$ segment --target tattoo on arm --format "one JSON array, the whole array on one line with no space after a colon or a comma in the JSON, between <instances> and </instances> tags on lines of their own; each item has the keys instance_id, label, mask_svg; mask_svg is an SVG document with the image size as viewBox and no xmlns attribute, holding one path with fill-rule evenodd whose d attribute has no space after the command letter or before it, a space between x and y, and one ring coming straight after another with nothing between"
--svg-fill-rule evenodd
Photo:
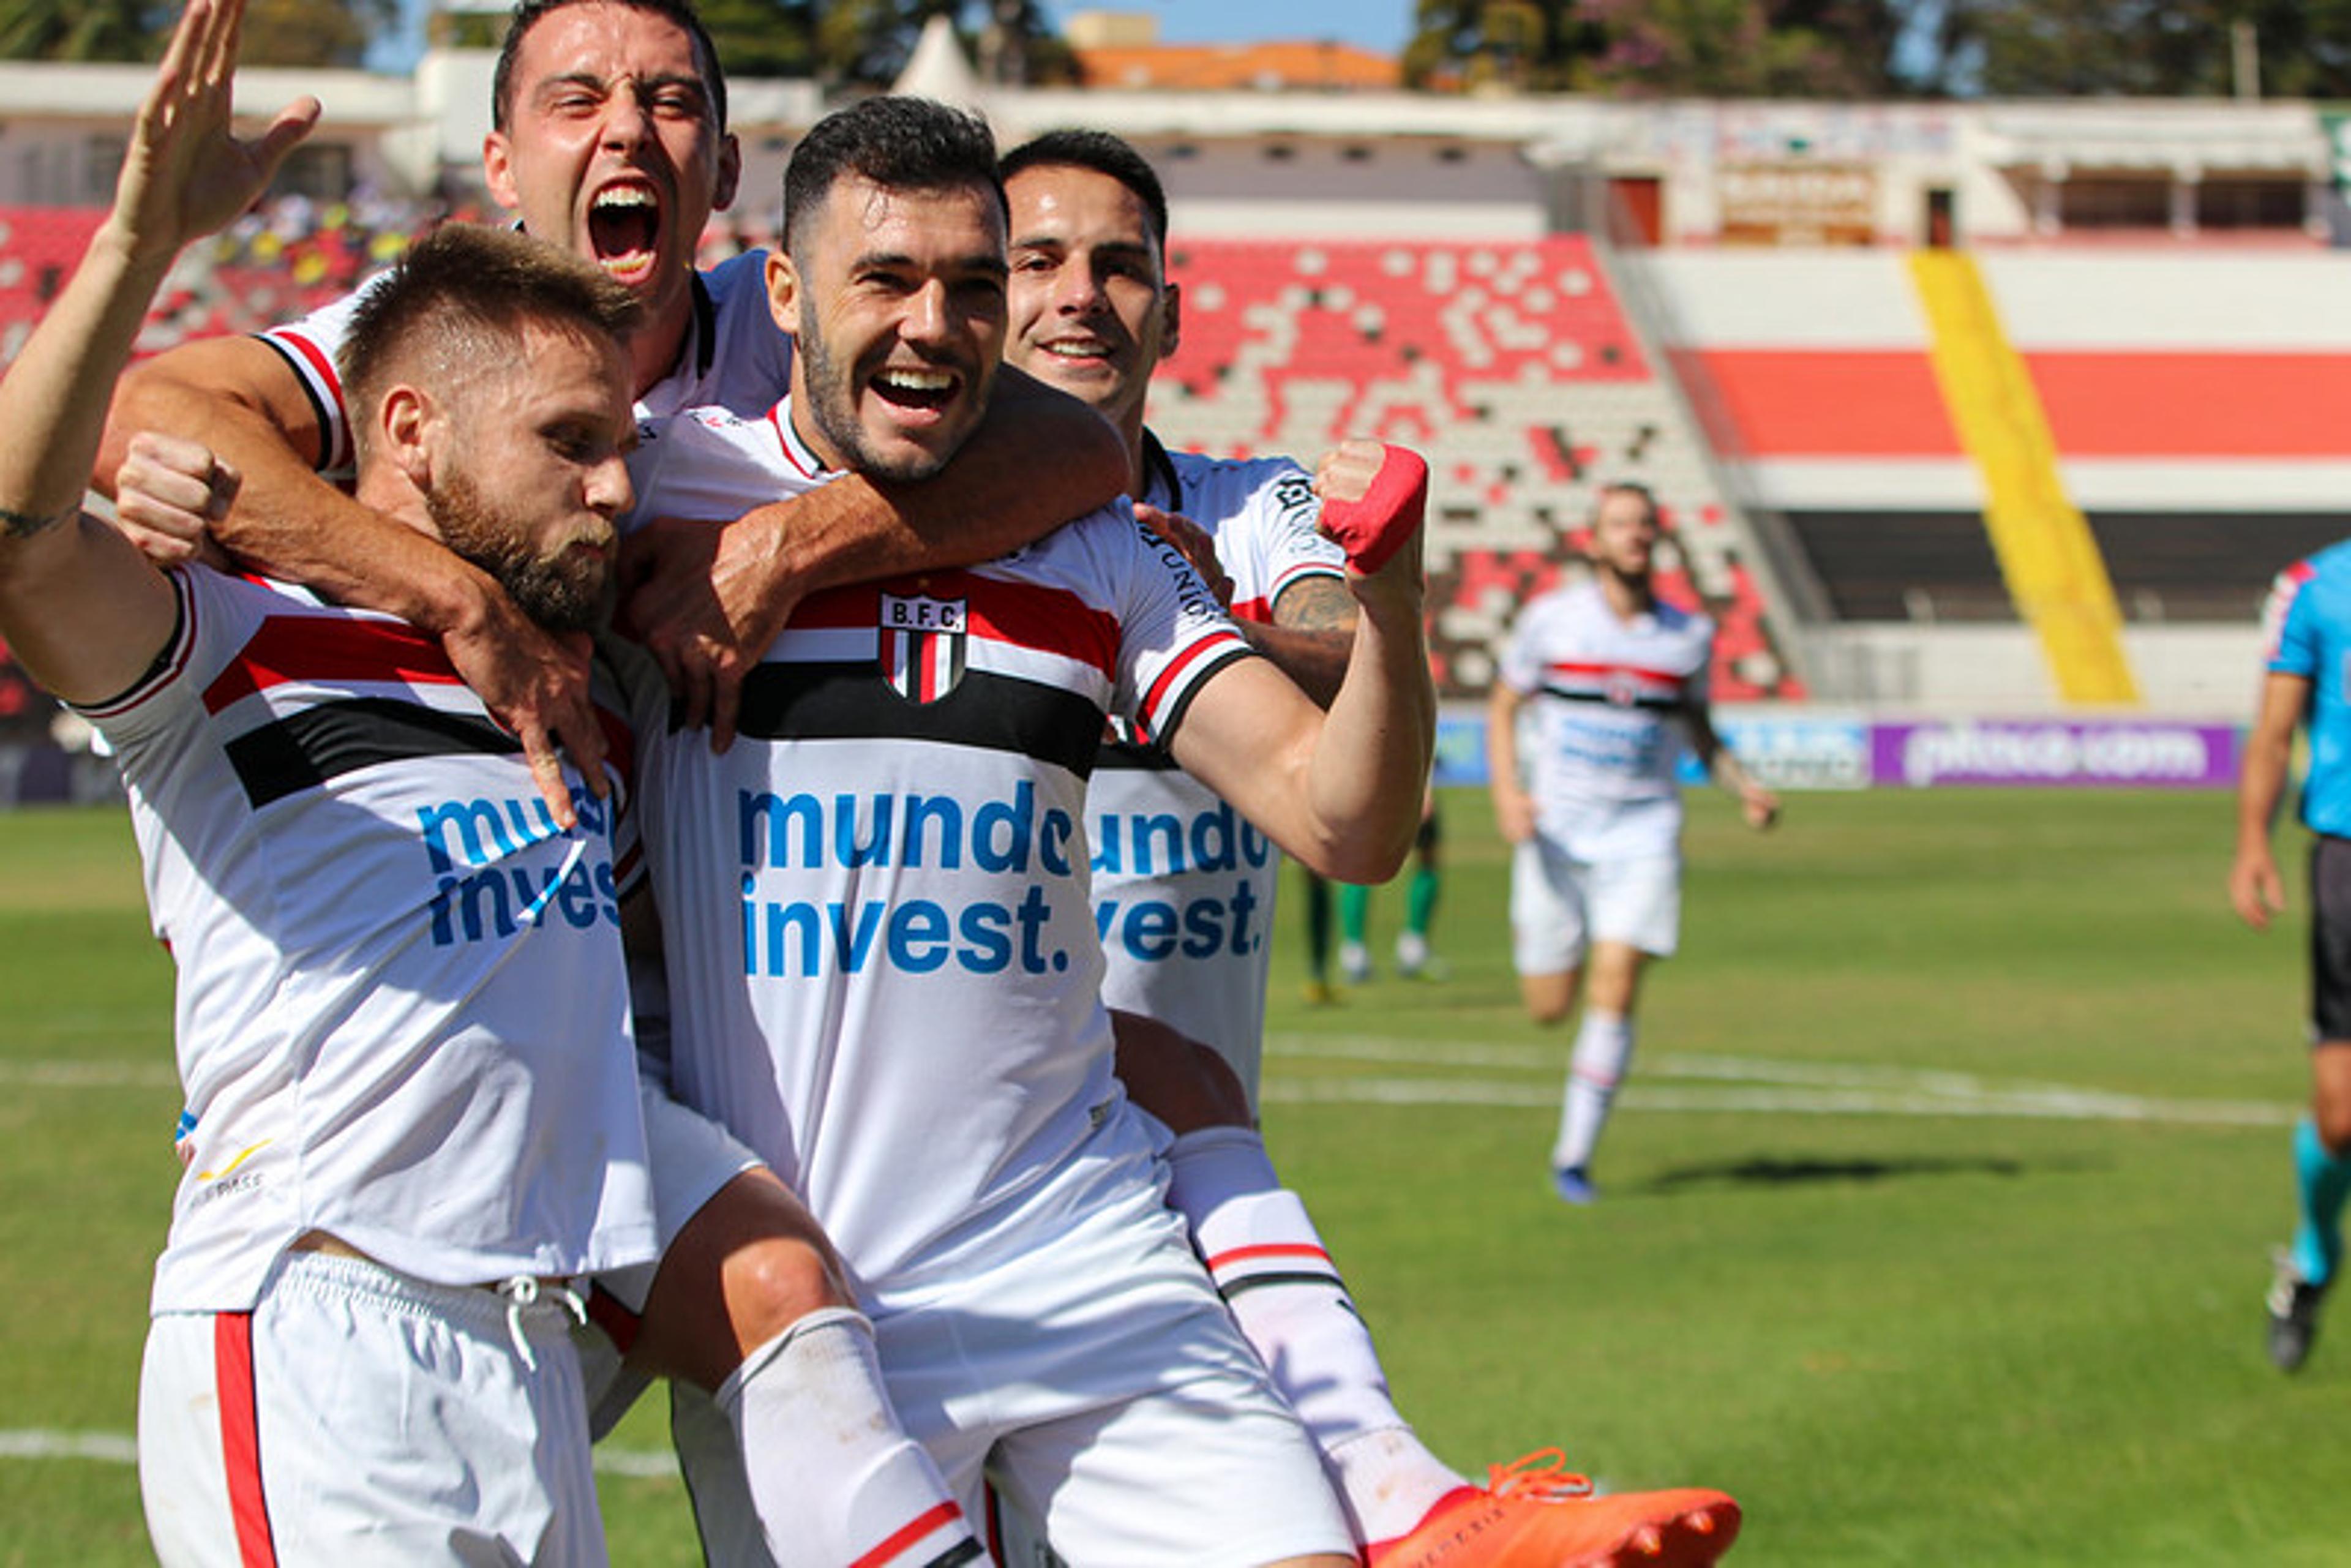
<instances>
[{"instance_id":1,"label":"tattoo on arm","mask_svg":"<svg viewBox=\"0 0 2351 1568\"><path fill-rule=\"evenodd\" d=\"M1337 631L1351 628L1359 614L1354 596L1335 578L1318 576L1301 580L1281 593L1273 611L1274 623L1286 629L1311 632Z\"/></svg>"},{"instance_id":2,"label":"tattoo on arm","mask_svg":"<svg viewBox=\"0 0 2351 1568\"><path fill-rule=\"evenodd\" d=\"M28 539L78 517L81 505L78 502L52 515L34 516L0 506L0 537L11 539Z\"/></svg>"}]
</instances>

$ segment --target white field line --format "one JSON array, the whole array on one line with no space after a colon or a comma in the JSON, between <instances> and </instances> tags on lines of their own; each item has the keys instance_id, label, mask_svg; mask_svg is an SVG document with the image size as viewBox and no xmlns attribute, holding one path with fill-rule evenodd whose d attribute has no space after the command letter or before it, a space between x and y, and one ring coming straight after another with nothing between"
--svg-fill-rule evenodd
<instances>
[{"instance_id":1,"label":"white field line","mask_svg":"<svg viewBox=\"0 0 2351 1568\"><path fill-rule=\"evenodd\" d=\"M1620 1107L1659 1112L1904 1116L1993 1117L2262 1127L2290 1125L2302 1113L2296 1105L2272 1103L2157 1099L2068 1085L2022 1081L2000 1082L1968 1074L1864 1064L1806 1063L1715 1056L1667 1054L1641 1059L1617 1103ZM1261 1096L1270 1102L1552 1108L1558 1103L1564 1051L1360 1037L1277 1034L1267 1039L1269 1058L1366 1061L1445 1071L1469 1066L1543 1072L1540 1085L1459 1076L1269 1078ZM1671 1088L1643 1078L1677 1080ZM1713 1083L1720 1087L1689 1088L1684 1083Z\"/></svg>"},{"instance_id":2,"label":"white field line","mask_svg":"<svg viewBox=\"0 0 2351 1568\"><path fill-rule=\"evenodd\" d=\"M79 1459L118 1464L136 1463L136 1441L130 1434L23 1429L0 1431L0 1459ZM678 1472L674 1454L664 1450L599 1448L594 1455L595 1469L602 1473L635 1478L675 1476Z\"/></svg>"},{"instance_id":3,"label":"white field line","mask_svg":"<svg viewBox=\"0 0 2351 1568\"><path fill-rule=\"evenodd\" d=\"M144 1061L49 1060L0 1061L0 1088L171 1088L179 1083L175 1068L170 1061Z\"/></svg>"}]
</instances>

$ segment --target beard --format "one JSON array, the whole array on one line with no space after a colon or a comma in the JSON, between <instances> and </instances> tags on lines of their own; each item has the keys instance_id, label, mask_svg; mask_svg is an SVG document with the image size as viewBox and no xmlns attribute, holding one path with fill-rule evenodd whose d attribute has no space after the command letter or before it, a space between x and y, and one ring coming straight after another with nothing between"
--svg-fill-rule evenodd
<instances>
[{"instance_id":1,"label":"beard","mask_svg":"<svg viewBox=\"0 0 2351 1568\"><path fill-rule=\"evenodd\" d=\"M855 414L855 393L850 371L832 354L810 310L804 304L794 351L803 363L807 387L806 412L829 445L840 457L840 466L871 478L894 482L916 482L932 477L945 467L950 455L920 454L894 461L872 450Z\"/></svg>"},{"instance_id":2,"label":"beard","mask_svg":"<svg viewBox=\"0 0 2351 1568\"><path fill-rule=\"evenodd\" d=\"M520 526L496 512L467 474L453 474L423 497L426 509L444 542L455 554L489 573L530 620L551 632L595 632L610 621L617 587L607 559L579 556L567 547L547 555L533 553ZM601 542L610 543L611 530L607 524Z\"/></svg>"}]
</instances>

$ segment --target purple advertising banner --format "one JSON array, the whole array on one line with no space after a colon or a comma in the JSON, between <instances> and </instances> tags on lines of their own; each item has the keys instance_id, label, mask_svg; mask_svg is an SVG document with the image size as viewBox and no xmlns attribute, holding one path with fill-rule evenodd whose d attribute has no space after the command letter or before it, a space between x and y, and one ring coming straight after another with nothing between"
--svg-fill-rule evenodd
<instances>
[{"instance_id":1,"label":"purple advertising banner","mask_svg":"<svg viewBox=\"0 0 2351 1568\"><path fill-rule=\"evenodd\" d=\"M2152 720L2035 720L1883 724L1871 726L1871 777L1880 787L2040 786L2220 788L2231 784L2237 766L2237 732L2233 727Z\"/></svg>"}]
</instances>

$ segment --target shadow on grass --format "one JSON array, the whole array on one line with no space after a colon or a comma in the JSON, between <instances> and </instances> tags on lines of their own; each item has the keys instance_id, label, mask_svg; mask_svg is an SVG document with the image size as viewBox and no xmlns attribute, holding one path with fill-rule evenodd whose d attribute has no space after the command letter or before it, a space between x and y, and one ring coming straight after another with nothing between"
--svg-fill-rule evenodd
<instances>
[{"instance_id":1,"label":"shadow on grass","mask_svg":"<svg viewBox=\"0 0 2351 1568\"><path fill-rule=\"evenodd\" d=\"M1665 1171L1643 1185L1643 1190L1664 1193L1703 1186L1773 1186L1837 1183L1874 1183L1896 1179L1952 1176L2020 1176L2028 1169L2026 1163L2008 1158L1905 1156L1886 1158L1754 1158L1732 1163L1683 1166ZM2085 1162L2061 1162L2074 1168L2084 1168Z\"/></svg>"}]
</instances>

